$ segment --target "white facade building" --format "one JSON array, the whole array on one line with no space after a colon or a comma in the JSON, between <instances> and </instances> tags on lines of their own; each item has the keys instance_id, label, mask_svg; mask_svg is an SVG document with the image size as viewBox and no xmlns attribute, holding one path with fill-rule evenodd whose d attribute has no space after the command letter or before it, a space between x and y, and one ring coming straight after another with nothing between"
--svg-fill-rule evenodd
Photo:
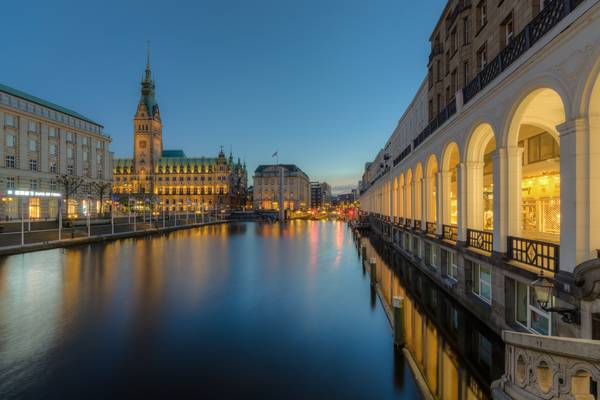
<instances>
[{"instance_id":1,"label":"white facade building","mask_svg":"<svg viewBox=\"0 0 600 400\"><path fill-rule=\"evenodd\" d=\"M93 182L110 182L112 178L112 155L109 150L110 137L104 134L101 125L73 111L6 86L0 84L0 192L2 200L0 204L0 219L7 220L24 217L32 219L57 219L59 200L63 192L60 175L74 175L82 178L85 182L70 199L64 210L71 217L77 217L89 212L95 212L99 207L98 200L93 200L94 196L89 184ZM109 190L104 194L108 196Z\"/></svg>"},{"instance_id":2,"label":"white facade building","mask_svg":"<svg viewBox=\"0 0 600 400\"><path fill-rule=\"evenodd\" d=\"M360 208L381 223L382 229L399 246L432 268L441 282L450 282L451 291L469 308L487 318L498 330L512 329L545 334L600 339L600 324L595 323L600 304L595 298L583 298L577 287L584 284L588 270L581 269L582 264L597 257L600 241L600 4L598 0L575 1L561 0L545 3L539 17L533 19L523 32L516 33L507 46L492 60L486 60L476 77L455 93L446 110L421 129L395 130L384 150L389 156L379 154L364 175L375 179L363 182ZM580 323L563 323L557 315L544 312L534 303L532 310L525 295L540 272L554 281L556 305L581 311ZM409 113L417 120L423 109L421 88ZM373 167L385 172L381 176L372 172Z\"/></svg>"}]
</instances>

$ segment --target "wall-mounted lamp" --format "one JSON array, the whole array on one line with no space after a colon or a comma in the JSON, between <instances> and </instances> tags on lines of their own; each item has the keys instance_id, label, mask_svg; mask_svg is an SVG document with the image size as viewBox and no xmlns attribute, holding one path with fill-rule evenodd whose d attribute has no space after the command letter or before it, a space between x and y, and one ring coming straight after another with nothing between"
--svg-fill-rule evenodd
<instances>
[{"instance_id":1,"label":"wall-mounted lamp","mask_svg":"<svg viewBox=\"0 0 600 400\"><path fill-rule=\"evenodd\" d=\"M541 271L539 277L533 282L531 284L535 292L536 298L539 305L545 312L553 312L561 315L563 322L571 324L579 324L579 310L576 308L551 307L554 288L554 282L544 276L543 271Z\"/></svg>"}]
</instances>

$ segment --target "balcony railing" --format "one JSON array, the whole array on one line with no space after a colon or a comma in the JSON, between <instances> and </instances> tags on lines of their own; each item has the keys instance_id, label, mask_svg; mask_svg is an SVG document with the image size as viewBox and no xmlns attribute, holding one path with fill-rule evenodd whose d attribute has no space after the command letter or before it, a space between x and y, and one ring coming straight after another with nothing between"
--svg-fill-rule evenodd
<instances>
[{"instance_id":1,"label":"balcony railing","mask_svg":"<svg viewBox=\"0 0 600 400\"><path fill-rule=\"evenodd\" d=\"M410 228L411 226L412 228L412 219L406 218L405 221L405 226Z\"/></svg>"},{"instance_id":2,"label":"balcony railing","mask_svg":"<svg viewBox=\"0 0 600 400\"><path fill-rule=\"evenodd\" d=\"M437 129L453 115L456 113L457 107L456 102L456 98L452 98L444 110L441 111L429 124L413 141L413 149L415 149L437 130Z\"/></svg>"},{"instance_id":3,"label":"balcony railing","mask_svg":"<svg viewBox=\"0 0 600 400\"><path fill-rule=\"evenodd\" d=\"M501 52L488 64L480 71L476 77L463 88L463 103L466 104L532 46L583 1L581 0L551 0L545 4L544 8L540 12Z\"/></svg>"},{"instance_id":4,"label":"balcony railing","mask_svg":"<svg viewBox=\"0 0 600 400\"><path fill-rule=\"evenodd\" d=\"M398 224L402 226L403 226L405 221L403 217L399 217L399 219Z\"/></svg>"},{"instance_id":5,"label":"balcony railing","mask_svg":"<svg viewBox=\"0 0 600 400\"><path fill-rule=\"evenodd\" d=\"M393 166L396 166L398 164L405 158L409 155L412 149L410 144L394 159L393 164Z\"/></svg>"},{"instance_id":6,"label":"balcony railing","mask_svg":"<svg viewBox=\"0 0 600 400\"><path fill-rule=\"evenodd\" d=\"M492 253L493 248L493 233L489 232L476 230L472 229L467 229L467 242L468 246L485 251Z\"/></svg>"},{"instance_id":7,"label":"balcony railing","mask_svg":"<svg viewBox=\"0 0 600 400\"><path fill-rule=\"evenodd\" d=\"M437 224L432 222L427 222L426 225L426 233L435 236L437 232Z\"/></svg>"},{"instance_id":8,"label":"balcony railing","mask_svg":"<svg viewBox=\"0 0 600 400\"><path fill-rule=\"evenodd\" d=\"M415 220L414 227L415 230L419 230L419 231L421 230L422 222L421 220Z\"/></svg>"},{"instance_id":9,"label":"balcony railing","mask_svg":"<svg viewBox=\"0 0 600 400\"><path fill-rule=\"evenodd\" d=\"M458 227L453 225L443 225L443 239L451 240L452 241L456 242L458 239Z\"/></svg>"},{"instance_id":10,"label":"balcony railing","mask_svg":"<svg viewBox=\"0 0 600 400\"><path fill-rule=\"evenodd\" d=\"M560 254L560 247L556 244L535 240L516 237L508 236L507 241L507 251L508 257L514 260L549 271L556 272L559 270Z\"/></svg>"}]
</instances>

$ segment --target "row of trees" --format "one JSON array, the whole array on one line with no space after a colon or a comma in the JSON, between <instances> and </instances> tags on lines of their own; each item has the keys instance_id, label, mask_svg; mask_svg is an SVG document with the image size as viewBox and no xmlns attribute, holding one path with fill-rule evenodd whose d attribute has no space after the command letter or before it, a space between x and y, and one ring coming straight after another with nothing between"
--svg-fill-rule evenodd
<instances>
[{"instance_id":1,"label":"row of trees","mask_svg":"<svg viewBox=\"0 0 600 400\"><path fill-rule=\"evenodd\" d=\"M86 182L82 177L65 174L63 175L58 175L57 178L58 183L61 189L65 204L69 204L69 200L74 197ZM112 184L109 182L99 182L95 181L90 183L87 192L88 194L93 195L100 201L100 213L104 213L104 199L107 195L110 196L112 192Z\"/></svg>"}]
</instances>

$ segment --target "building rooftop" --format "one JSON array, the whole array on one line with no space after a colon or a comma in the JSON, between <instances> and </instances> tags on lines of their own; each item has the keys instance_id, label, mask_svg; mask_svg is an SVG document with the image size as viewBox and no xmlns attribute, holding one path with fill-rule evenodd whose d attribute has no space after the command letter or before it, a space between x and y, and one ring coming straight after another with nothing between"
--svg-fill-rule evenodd
<instances>
[{"instance_id":1,"label":"building rooftop","mask_svg":"<svg viewBox=\"0 0 600 400\"><path fill-rule=\"evenodd\" d=\"M2 84L0 84L0 91L8 94L37 104L41 106L49 108L54 110L82 120L87 122L98 126L103 128L102 125L72 110L58 105L21 91Z\"/></svg>"},{"instance_id":2,"label":"building rooftop","mask_svg":"<svg viewBox=\"0 0 600 400\"><path fill-rule=\"evenodd\" d=\"M186 156L183 150L177 149L173 149L175 150L163 150L162 153L162 157L165 158L186 158Z\"/></svg>"}]
</instances>

